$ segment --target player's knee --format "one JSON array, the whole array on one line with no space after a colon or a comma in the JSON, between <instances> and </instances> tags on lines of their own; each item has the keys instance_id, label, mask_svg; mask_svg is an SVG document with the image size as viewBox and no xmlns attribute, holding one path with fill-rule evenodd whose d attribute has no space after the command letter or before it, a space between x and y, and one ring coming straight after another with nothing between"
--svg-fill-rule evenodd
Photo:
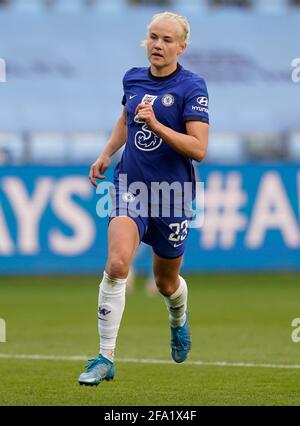
<instances>
[{"instance_id":1,"label":"player's knee","mask_svg":"<svg viewBox=\"0 0 300 426\"><path fill-rule=\"evenodd\" d=\"M174 292L174 282L169 279L171 278L161 275L155 275L155 281L158 289L161 294L167 297L173 294Z\"/></svg>"},{"instance_id":2,"label":"player's knee","mask_svg":"<svg viewBox=\"0 0 300 426\"><path fill-rule=\"evenodd\" d=\"M114 278L118 278L122 279L127 277L128 276L130 264L129 263L126 259L121 256L114 256L110 258L109 258L105 269L108 275Z\"/></svg>"}]
</instances>

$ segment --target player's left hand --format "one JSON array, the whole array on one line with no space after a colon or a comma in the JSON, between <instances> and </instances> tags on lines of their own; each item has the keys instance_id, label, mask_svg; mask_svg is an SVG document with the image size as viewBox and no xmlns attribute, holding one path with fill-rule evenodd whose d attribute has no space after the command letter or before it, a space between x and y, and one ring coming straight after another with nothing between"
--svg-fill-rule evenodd
<instances>
[{"instance_id":1,"label":"player's left hand","mask_svg":"<svg viewBox=\"0 0 300 426\"><path fill-rule=\"evenodd\" d=\"M147 125L149 129L155 131L156 128L159 123L156 117L151 104L147 102L143 103L140 103L137 107L135 111L135 113L138 119L144 121Z\"/></svg>"}]
</instances>

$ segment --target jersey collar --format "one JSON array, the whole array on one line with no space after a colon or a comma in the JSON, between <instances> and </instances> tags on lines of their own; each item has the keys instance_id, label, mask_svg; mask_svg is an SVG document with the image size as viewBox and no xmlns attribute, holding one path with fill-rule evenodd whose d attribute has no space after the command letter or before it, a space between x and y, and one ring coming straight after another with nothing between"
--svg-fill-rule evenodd
<instances>
[{"instance_id":1,"label":"jersey collar","mask_svg":"<svg viewBox=\"0 0 300 426\"><path fill-rule=\"evenodd\" d=\"M182 67L179 63L177 63L177 67L175 71L170 74L166 76L160 77L154 76L152 75L150 67L148 69L148 74L149 78L155 81L164 81L168 80L172 78L176 75L181 71Z\"/></svg>"}]
</instances>

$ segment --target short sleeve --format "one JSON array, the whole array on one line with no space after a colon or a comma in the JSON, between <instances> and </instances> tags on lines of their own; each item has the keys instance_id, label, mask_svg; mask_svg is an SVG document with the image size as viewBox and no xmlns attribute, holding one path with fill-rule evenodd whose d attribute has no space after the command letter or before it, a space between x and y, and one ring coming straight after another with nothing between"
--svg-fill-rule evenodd
<instances>
[{"instance_id":1,"label":"short sleeve","mask_svg":"<svg viewBox=\"0 0 300 426\"><path fill-rule=\"evenodd\" d=\"M204 80L200 78L196 79L193 79L192 83L190 84L185 96L184 102L183 119L185 121L200 121L209 124L209 110L208 112L209 99L206 85Z\"/></svg>"},{"instance_id":2,"label":"short sleeve","mask_svg":"<svg viewBox=\"0 0 300 426\"><path fill-rule=\"evenodd\" d=\"M122 100L121 102L124 107L126 104L126 82L128 71L127 71L124 76L123 79L123 95Z\"/></svg>"},{"instance_id":3,"label":"short sleeve","mask_svg":"<svg viewBox=\"0 0 300 426\"><path fill-rule=\"evenodd\" d=\"M134 69L135 68L131 68L131 69L127 71L124 75L123 80L123 95L122 100L121 102L124 107L126 104L126 91L128 94L128 79L132 73L132 72Z\"/></svg>"}]
</instances>

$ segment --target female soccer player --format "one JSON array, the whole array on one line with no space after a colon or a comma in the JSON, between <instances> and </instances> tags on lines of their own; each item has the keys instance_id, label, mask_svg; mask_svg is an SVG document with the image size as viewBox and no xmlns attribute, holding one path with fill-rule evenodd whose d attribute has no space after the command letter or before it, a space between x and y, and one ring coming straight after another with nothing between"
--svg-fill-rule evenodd
<instances>
[{"instance_id":1,"label":"female soccer player","mask_svg":"<svg viewBox=\"0 0 300 426\"><path fill-rule=\"evenodd\" d=\"M132 68L125 75L123 80L124 94L122 102L124 106L122 114L116 123L111 136L103 152L91 167L89 177L92 184L97 187L97 179L103 179L110 162L110 157L126 143L122 157L116 168L114 176L115 198L123 202L123 207L116 205L110 220L108 230L108 256L102 281L99 288L98 323L100 339L100 354L87 364L85 372L81 374L78 380L80 384L97 385L104 380L111 380L114 376L114 354L117 335L125 304L125 288L129 269L137 249L141 241L151 245L153 252L153 269L156 284L165 301L169 314L171 334L171 354L174 361L178 363L185 361L191 346L191 341L187 313L187 284L179 274L188 234L188 217L182 210L180 217L176 214L151 214L152 201L142 202L145 214L133 214L137 192L124 190L124 175L129 185L141 182L150 190L153 182L180 183L184 188L184 183L189 182L195 183L194 171L192 160L200 161L205 157L208 141L208 95L204 80L197 75L183 68L178 61L188 44L190 29L187 20L181 16L168 12L164 12L153 16L148 28L147 40L143 41L150 64L150 68ZM169 201L169 205L174 205L176 201ZM163 202L159 197L160 208Z\"/></svg>"}]
</instances>

